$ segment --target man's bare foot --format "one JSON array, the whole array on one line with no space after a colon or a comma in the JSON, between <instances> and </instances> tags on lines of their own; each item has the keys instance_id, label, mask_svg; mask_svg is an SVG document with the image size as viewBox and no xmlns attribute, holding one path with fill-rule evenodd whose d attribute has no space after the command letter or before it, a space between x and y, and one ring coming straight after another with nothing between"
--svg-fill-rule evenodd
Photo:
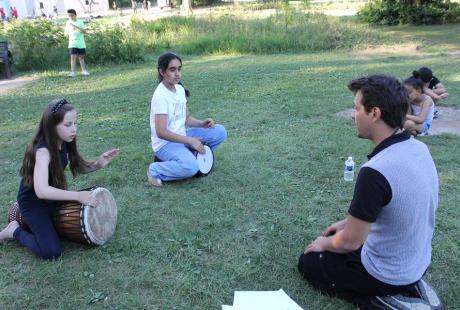
<instances>
[{"instance_id":1,"label":"man's bare foot","mask_svg":"<svg viewBox=\"0 0 460 310\"><path fill-rule=\"evenodd\" d=\"M154 187L161 187L163 185L161 180L155 177L150 176L149 172L147 170L147 175L149 184Z\"/></svg>"},{"instance_id":2,"label":"man's bare foot","mask_svg":"<svg viewBox=\"0 0 460 310\"><path fill-rule=\"evenodd\" d=\"M19 225L17 221L12 221L7 225L5 229L3 229L0 233L0 243L3 243L7 241L8 240L13 239L13 234L17 227L19 227Z\"/></svg>"}]
</instances>

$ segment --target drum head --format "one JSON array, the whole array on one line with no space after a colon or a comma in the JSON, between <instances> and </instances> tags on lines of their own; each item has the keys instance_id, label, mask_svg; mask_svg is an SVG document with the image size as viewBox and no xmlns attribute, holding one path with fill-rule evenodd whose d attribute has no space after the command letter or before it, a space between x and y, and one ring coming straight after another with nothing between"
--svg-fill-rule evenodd
<instances>
[{"instance_id":1,"label":"drum head","mask_svg":"<svg viewBox=\"0 0 460 310\"><path fill-rule=\"evenodd\" d=\"M205 154L203 154L197 153L197 161L199 169L199 170L203 175L207 175L211 170L213 166L213 162L214 158L213 153L210 147L206 145L204 145L205 150Z\"/></svg>"},{"instance_id":2,"label":"drum head","mask_svg":"<svg viewBox=\"0 0 460 310\"><path fill-rule=\"evenodd\" d=\"M108 241L113 235L115 231L117 220L117 206L114 198L110 192L107 189L99 187L92 191L92 195L96 197L96 203L97 207L84 206L84 228L90 240L96 245L102 245Z\"/></svg>"}]
</instances>

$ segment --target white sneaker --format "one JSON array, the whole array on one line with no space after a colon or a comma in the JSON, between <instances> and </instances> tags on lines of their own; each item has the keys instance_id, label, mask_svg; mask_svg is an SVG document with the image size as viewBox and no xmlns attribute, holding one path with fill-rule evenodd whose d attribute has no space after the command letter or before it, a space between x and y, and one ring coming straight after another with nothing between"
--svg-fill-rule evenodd
<instances>
[{"instance_id":1,"label":"white sneaker","mask_svg":"<svg viewBox=\"0 0 460 310\"><path fill-rule=\"evenodd\" d=\"M75 75L76 75L74 71L70 71L68 74L68 77L75 77Z\"/></svg>"},{"instance_id":2,"label":"white sneaker","mask_svg":"<svg viewBox=\"0 0 460 310\"><path fill-rule=\"evenodd\" d=\"M429 303L431 307L431 309L435 310L442 309L443 305L441 301L433 287L425 280L422 277L415 286L415 288L420 298Z\"/></svg>"},{"instance_id":3,"label":"white sneaker","mask_svg":"<svg viewBox=\"0 0 460 310\"><path fill-rule=\"evenodd\" d=\"M378 297L380 296L370 297L374 299L372 306L368 309L378 310L376 309L383 309L387 310L391 309L404 310L432 310L432 309L429 303L420 298L408 297L399 294L395 295Z\"/></svg>"},{"instance_id":4,"label":"white sneaker","mask_svg":"<svg viewBox=\"0 0 460 310\"><path fill-rule=\"evenodd\" d=\"M85 70L81 72L81 75L85 76L89 76L91 74L86 70Z\"/></svg>"}]
</instances>

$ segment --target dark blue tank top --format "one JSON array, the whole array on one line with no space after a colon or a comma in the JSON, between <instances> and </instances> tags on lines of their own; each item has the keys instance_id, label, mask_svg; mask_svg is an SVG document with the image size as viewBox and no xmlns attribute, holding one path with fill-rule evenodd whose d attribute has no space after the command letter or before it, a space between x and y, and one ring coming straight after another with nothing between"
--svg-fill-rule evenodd
<instances>
[{"instance_id":1,"label":"dark blue tank top","mask_svg":"<svg viewBox=\"0 0 460 310\"><path fill-rule=\"evenodd\" d=\"M39 200L44 201L40 199L36 196L36 195L33 184L29 187L24 185L24 179L21 179L17 198L19 205L26 203L28 203L35 202ZM61 147L59 154L61 162L63 168L64 170L68 163L68 151L69 147L67 142L64 142ZM47 145L43 143L39 145L37 149L40 148L47 148Z\"/></svg>"}]
</instances>

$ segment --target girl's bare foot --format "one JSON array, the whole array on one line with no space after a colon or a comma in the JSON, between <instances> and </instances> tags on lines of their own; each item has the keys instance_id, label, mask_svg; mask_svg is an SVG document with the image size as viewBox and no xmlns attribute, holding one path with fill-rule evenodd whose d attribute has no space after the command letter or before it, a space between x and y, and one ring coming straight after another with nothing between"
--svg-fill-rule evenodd
<instances>
[{"instance_id":1,"label":"girl's bare foot","mask_svg":"<svg viewBox=\"0 0 460 310\"><path fill-rule=\"evenodd\" d=\"M3 229L0 233L0 243L3 243L7 241L8 240L13 239L13 234L19 225L17 221L12 221L7 225L5 229Z\"/></svg>"},{"instance_id":2,"label":"girl's bare foot","mask_svg":"<svg viewBox=\"0 0 460 310\"><path fill-rule=\"evenodd\" d=\"M149 184L154 187L161 187L163 185L161 180L158 178L150 176L149 172L147 170L147 175Z\"/></svg>"}]
</instances>

